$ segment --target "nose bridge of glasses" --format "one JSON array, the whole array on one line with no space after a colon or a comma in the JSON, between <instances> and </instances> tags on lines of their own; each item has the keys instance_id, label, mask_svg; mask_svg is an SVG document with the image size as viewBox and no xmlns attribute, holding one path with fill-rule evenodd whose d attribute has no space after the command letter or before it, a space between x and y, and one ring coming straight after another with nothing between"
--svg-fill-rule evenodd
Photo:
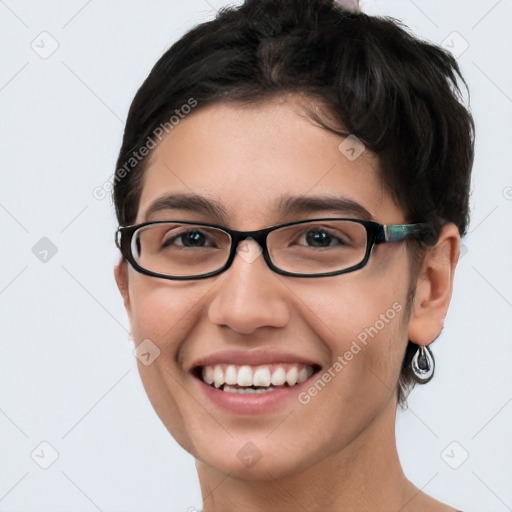
<instances>
[{"instance_id":1,"label":"nose bridge of glasses","mask_svg":"<svg viewBox=\"0 0 512 512\"><path fill-rule=\"evenodd\" d=\"M266 228L261 230L243 231L231 230L229 233L232 239L232 243L234 247L234 250L239 251L242 242L252 241L256 242L259 247L263 250L267 249L266 248L266 238L269 231L272 229Z\"/></svg>"}]
</instances>

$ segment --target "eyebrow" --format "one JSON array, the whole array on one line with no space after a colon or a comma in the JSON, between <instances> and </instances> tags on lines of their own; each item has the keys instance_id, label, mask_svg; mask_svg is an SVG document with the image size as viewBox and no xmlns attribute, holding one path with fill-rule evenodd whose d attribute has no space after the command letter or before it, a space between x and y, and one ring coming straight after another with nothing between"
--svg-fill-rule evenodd
<instances>
[{"instance_id":1,"label":"eyebrow","mask_svg":"<svg viewBox=\"0 0 512 512\"><path fill-rule=\"evenodd\" d=\"M145 217L146 222L152 215L158 212L174 209L181 210L204 214L208 216L217 218L225 221L227 218L227 213L223 205L219 202L196 194L180 193L173 193L160 198L154 201L147 210Z\"/></svg>"},{"instance_id":2,"label":"eyebrow","mask_svg":"<svg viewBox=\"0 0 512 512\"><path fill-rule=\"evenodd\" d=\"M349 198L338 195L322 195L318 196L283 196L277 201L275 210L289 215L308 214L324 211L335 212L341 212L363 220L371 220L374 218L367 209L357 202Z\"/></svg>"},{"instance_id":3,"label":"eyebrow","mask_svg":"<svg viewBox=\"0 0 512 512\"><path fill-rule=\"evenodd\" d=\"M289 215L310 214L323 211L328 212L338 212L350 215L363 220L372 220L373 216L367 209L357 202L349 198L338 195L320 195L316 196L281 196L274 205L273 212L283 215ZM156 200L150 205L145 215L145 222L156 213L167 210L183 210L208 216L226 222L228 215L226 210L221 202L195 194L185 193L172 193Z\"/></svg>"}]
</instances>

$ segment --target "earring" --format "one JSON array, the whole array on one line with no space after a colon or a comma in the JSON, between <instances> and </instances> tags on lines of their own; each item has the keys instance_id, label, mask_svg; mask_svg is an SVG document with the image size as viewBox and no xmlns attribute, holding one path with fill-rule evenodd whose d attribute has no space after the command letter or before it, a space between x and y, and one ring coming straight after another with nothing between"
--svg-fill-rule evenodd
<instances>
[{"instance_id":1,"label":"earring","mask_svg":"<svg viewBox=\"0 0 512 512\"><path fill-rule=\"evenodd\" d=\"M412 371L419 383L424 384L428 382L432 379L434 373L435 365L433 354L428 346L419 346L411 362Z\"/></svg>"}]
</instances>

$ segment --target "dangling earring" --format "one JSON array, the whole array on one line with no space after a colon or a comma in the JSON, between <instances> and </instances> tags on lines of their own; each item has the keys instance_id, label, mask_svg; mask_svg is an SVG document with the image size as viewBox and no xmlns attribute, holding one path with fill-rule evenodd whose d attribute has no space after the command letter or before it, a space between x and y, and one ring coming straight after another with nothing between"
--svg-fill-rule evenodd
<instances>
[{"instance_id":1,"label":"dangling earring","mask_svg":"<svg viewBox=\"0 0 512 512\"><path fill-rule=\"evenodd\" d=\"M412 371L418 381L422 384L429 382L432 378L434 373L435 365L433 354L428 346L419 346L411 362Z\"/></svg>"}]
</instances>

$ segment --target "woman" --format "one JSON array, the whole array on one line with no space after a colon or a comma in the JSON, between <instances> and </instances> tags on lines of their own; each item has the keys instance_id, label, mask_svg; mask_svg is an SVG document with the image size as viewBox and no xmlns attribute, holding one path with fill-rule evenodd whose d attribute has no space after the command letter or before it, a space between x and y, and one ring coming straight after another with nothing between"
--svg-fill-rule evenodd
<instances>
[{"instance_id":1,"label":"woman","mask_svg":"<svg viewBox=\"0 0 512 512\"><path fill-rule=\"evenodd\" d=\"M468 220L468 200L473 151L473 119L460 101L457 80L462 78L454 58L439 48L414 38L395 21L347 11L330 0L247 0L241 7L221 10L216 19L195 27L170 48L157 63L132 102L116 169L114 199L120 228L116 238L122 257L114 272L130 320L142 381L155 411L178 443L195 457L205 512L252 511L455 511L419 490L404 476L395 446L395 413L415 383L429 382L435 370L429 345L440 335L451 297L455 269Z\"/></svg>"}]
</instances>

